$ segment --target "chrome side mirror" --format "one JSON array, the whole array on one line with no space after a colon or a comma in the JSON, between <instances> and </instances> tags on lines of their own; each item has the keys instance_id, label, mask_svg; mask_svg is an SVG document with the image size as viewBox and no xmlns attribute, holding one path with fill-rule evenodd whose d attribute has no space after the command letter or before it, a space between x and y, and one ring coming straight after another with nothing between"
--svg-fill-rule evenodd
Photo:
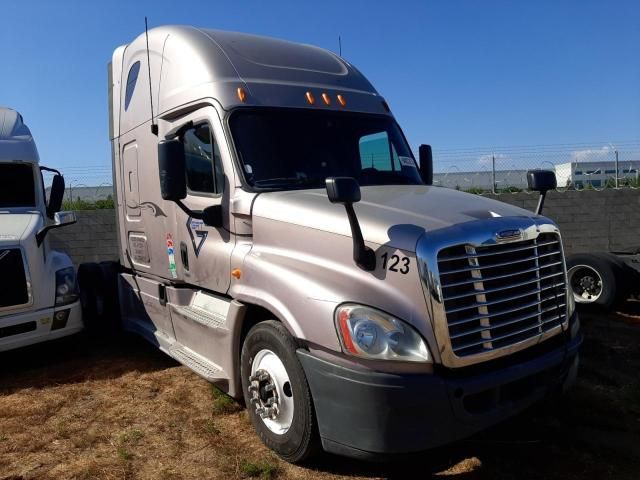
<instances>
[{"instance_id":1,"label":"chrome side mirror","mask_svg":"<svg viewBox=\"0 0 640 480\"><path fill-rule=\"evenodd\" d=\"M73 211L61 211L54 214L54 227L60 227L76 223L77 221L76 213Z\"/></svg>"}]
</instances>

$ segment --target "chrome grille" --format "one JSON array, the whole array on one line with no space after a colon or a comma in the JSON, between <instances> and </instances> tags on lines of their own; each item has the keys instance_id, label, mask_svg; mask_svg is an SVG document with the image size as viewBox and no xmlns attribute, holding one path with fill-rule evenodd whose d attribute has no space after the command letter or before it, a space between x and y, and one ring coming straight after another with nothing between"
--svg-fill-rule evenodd
<instances>
[{"instance_id":1,"label":"chrome grille","mask_svg":"<svg viewBox=\"0 0 640 480\"><path fill-rule=\"evenodd\" d=\"M438 264L443 301L452 351L459 358L502 348L539 336L563 323L566 319L566 291L564 261L559 236L554 233L541 233L536 239L486 246L458 245L441 249L438 254Z\"/></svg>"},{"instance_id":2,"label":"chrome grille","mask_svg":"<svg viewBox=\"0 0 640 480\"><path fill-rule=\"evenodd\" d=\"M8 249L0 249L0 272L5 281L0 282L0 308L8 308L23 305L29 303L29 288L21 250L18 248L12 248Z\"/></svg>"}]
</instances>

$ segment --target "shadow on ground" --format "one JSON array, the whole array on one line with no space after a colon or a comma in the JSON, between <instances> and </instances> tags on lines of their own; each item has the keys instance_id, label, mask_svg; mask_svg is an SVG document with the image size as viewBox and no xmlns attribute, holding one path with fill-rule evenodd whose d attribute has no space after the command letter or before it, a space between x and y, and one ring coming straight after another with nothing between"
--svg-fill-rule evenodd
<instances>
[{"instance_id":1,"label":"shadow on ground","mask_svg":"<svg viewBox=\"0 0 640 480\"><path fill-rule=\"evenodd\" d=\"M29 388L44 388L55 385L83 382L89 380L111 379L119 377L130 371L149 372L177 366L178 363L140 338L127 334L99 337L83 333L80 334L11 351L0 353L0 394L7 394L18 389Z\"/></svg>"}]
</instances>

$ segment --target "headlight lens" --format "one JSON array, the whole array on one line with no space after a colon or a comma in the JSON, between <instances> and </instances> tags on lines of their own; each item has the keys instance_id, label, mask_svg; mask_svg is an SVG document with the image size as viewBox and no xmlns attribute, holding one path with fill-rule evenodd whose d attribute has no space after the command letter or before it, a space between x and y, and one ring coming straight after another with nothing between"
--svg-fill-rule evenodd
<instances>
[{"instance_id":1,"label":"headlight lens","mask_svg":"<svg viewBox=\"0 0 640 480\"><path fill-rule=\"evenodd\" d=\"M56 298L55 302L56 306L69 304L75 302L79 297L76 281L76 275L73 267L67 267L56 272Z\"/></svg>"},{"instance_id":2,"label":"headlight lens","mask_svg":"<svg viewBox=\"0 0 640 480\"><path fill-rule=\"evenodd\" d=\"M411 326L383 312L369 307L352 304L347 304L339 307L336 311L335 322L343 349L347 353L354 356L370 359L420 362L432 362L429 350L424 340Z\"/></svg>"}]
</instances>

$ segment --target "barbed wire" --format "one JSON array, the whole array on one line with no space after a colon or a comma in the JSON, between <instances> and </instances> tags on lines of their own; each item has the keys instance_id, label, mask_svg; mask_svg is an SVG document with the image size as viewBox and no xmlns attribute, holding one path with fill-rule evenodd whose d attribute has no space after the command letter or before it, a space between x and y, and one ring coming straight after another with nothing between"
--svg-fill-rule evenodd
<instances>
[{"instance_id":1,"label":"barbed wire","mask_svg":"<svg viewBox=\"0 0 640 480\"><path fill-rule=\"evenodd\" d=\"M496 192L514 192L527 189L526 172L531 169L549 169L555 171L559 190L571 189L640 188L640 142L619 142L505 146L488 148L468 148L434 149L434 185L479 193ZM63 168L67 190L66 198L72 200L94 201L113 198L112 175L111 166L100 164L70 165ZM363 165L369 168L382 168L389 156L368 153L363 156ZM52 174L45 173L45 188L50 185Z\"/></svg>"}]
</instances>

